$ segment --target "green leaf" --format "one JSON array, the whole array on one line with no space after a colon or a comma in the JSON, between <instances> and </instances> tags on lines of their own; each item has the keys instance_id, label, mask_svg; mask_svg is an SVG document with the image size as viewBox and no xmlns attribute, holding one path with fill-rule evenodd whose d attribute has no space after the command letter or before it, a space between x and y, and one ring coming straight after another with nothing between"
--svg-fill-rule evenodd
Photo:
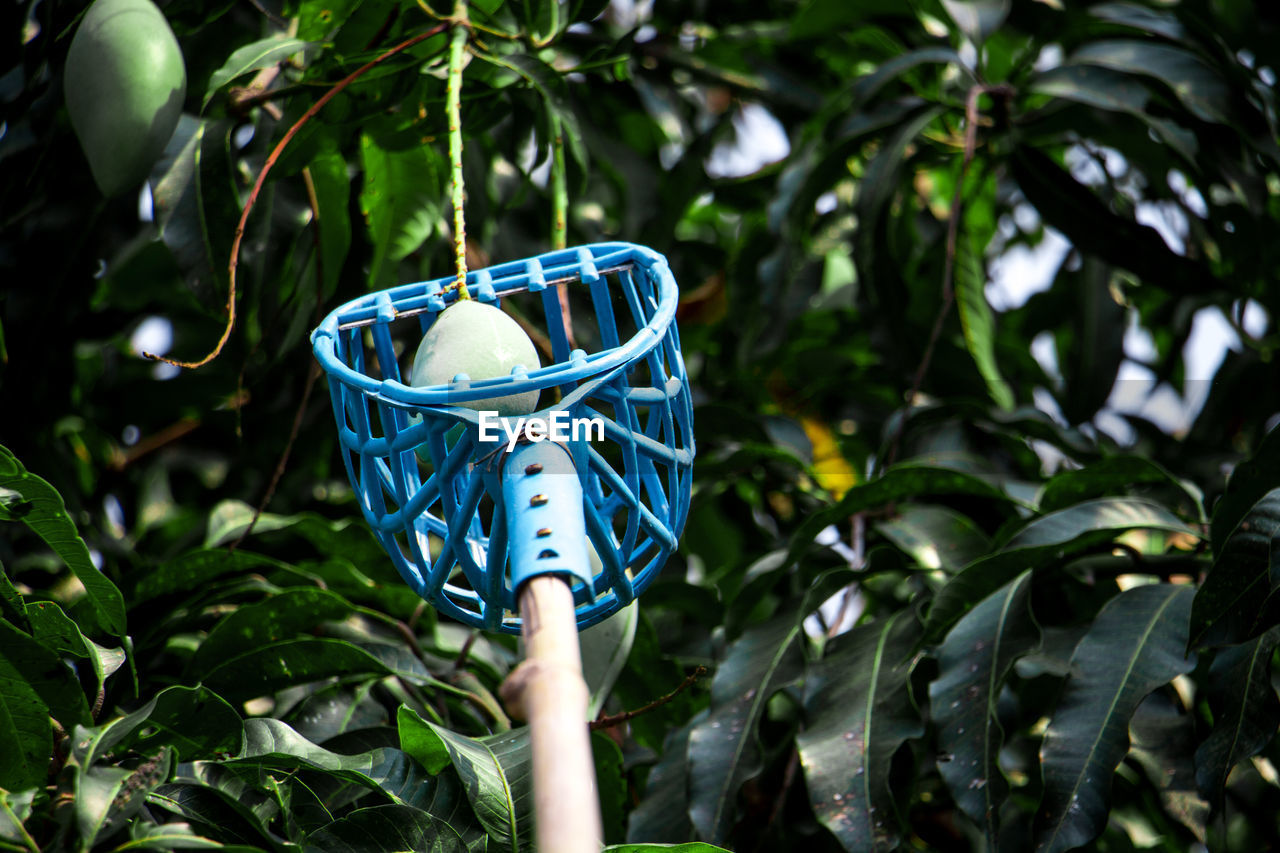
<instances>
[{"instance_id":1,"label":"green leaf","mask_svg":"<svg viewBox=\"0 0 1280 853\"><path fill-rule=\"evenodd\" d=\"M1095 545L1112 540L1124 533L1138 529L1164 530L1194 536L1195 532L1161 505L1139 498L1116 497L1088 501L1035 518L1014 535L999 552L978 560L953 577L935 596L927 617L925 631L928 642L935 642L968 610L1030 566L1034 568Z\"/></svg>"},{"instance_id":2,"label":"green leaf","mask_svg":"<svg viewBox=\"0 0 1280 853\"><path fill-rule=\"evenodd\" d=\"M1131 115L1151 127L1161 139L1190 164L1194 163L1198 142L1194 134L1151 109L1153 97L1149 89L1133 76L1098 66L1067 64L1047 69L1033 77L1027 84L1027 91L1065 99L1097 108Z\"/></svg>"},{"instance_id":3,"label":"green leaf","mask_svg":"<svg viewBox=\"0 0 1280 853\"><path fill-rule=\"evenodd\" d=\"M1029 569L983 601L956 623L938 650L938 677L929 686L931 715L938 731L939 769L958 806L985 830L988 839L996 839L999 809L1010 789L998 761L1005 735L997 719L997 705L1002 688L1016 660L1039 644L1039 630L1029 610L1031 573Z\"/></svg>"},{"instance_id":4,"label":"green leaf","mask_svg":"<svg viewBox=\"0 0 1280 853\"><path fill-rule=\"evenodd\" d=\"M1107 403L1125 355L1123 343L1128 312L1111 293L1112 268L1088 254L1074 272L1065 263L1059 273L1071 295L1076 314L1074 323L1058 337L1069 342L1066 347L1059 346L1059 359L1067 391L1061 397L1064 417L1071 423L1085 423Z\"/></svg>"},{"instance_id":5,"label":"green leaf","mask_svg":"<svg viewBox=\"0 0 1280 853\"><path fill-rule=\"evenodd\" d=\"M559 119L568 151L576 163L585 170L589 162L576 114L569 99L563 76L536 56L528 53L498 54L479 52L478 57L499 67L514 71L531 84L537 92L544 107L555 117Z\"/></svg>"},{"instance_id":6,"label":"green leaf","mask_svg":"<svg viewBox=\"0 0 1280 853\"><path fill-rule=\"evenodd\" d=\"M894 849L899 839L895 803L887 782L893 755L907 739L923 735L924 727L910 699L910 677L913 666L912 652L919 637L919 626L910 608L882 620L859 627L833 640L822 660L810 666L806 677L804 701L809 724L795 739L814 813L847 850L886 851Z\"/></svg>"},{"instance_id":7,"label":"green leaf","mask_svg":"<svg viewBox=\"0 0 1280 853\"><path fill-rule=\"evenodd\" d=\"M61 723L65 730L90 721L90 713L84 692L74 672L57 653L6 622L0 621L0 676L6 687L15 690L19 696L32 689L38 696L45 710ZM18 711L30 705L14 705L12 710Z\"/></svg>"},{"instance_id":8,"label":"green leaf","mask_svg":"<svg viewBox=\"0 0 1280 853\"><path fill-rule=\"evenodd\" d=\"M118 588L94 566L87 546L78 533L58 492L46 481L28 472L22 464L7 448L0 446L0 488L19 494L25 507L18 520L9 514L10 510L0 507L0 520L10 521L19 520L43 539L59 556L82 584L99 628L115 636L124 635L126 621L124 601Z\"/></svg>"},{"instance_id":9,"label":"green leaf","mask_svg":"<svg viewBox=\"0 0 1280 853\"><path fill-rule=\"evenodd\" d=\"M940 0L943 7L959 29L976 45L980 45L1003 24L1011 9L1011 0Z\"/></svg>"},{"instance_id":10,"label":"green leaf","mask_svg":"<svg viewBox=\"0 0 1280 853\"><path fill-rule=\"evenodd\" d=\"M402 746L431 772L438 772L446 762L451 763L461 779L468 798L477 816L494 843L515 853L533 841L532 772L528 728L524 727L484 738L467 737L422 719L403 706L398 715Z\"/></svg>"},{"instance_id":11,"label":"green leaf","mask_svg":"<svg viewBox=\"0 0 1280 853\"><path fill-rule=\"evenodd\" d=\"M606 842L619 841L624 838L627 819L628 787L627 775L624 766L624 757L620 746L609 736L602 732L593 732L591 738L596 781L597 798L600 805L602 826Z\"/></svg>"},{"instance_id":12,"label":"green leaf","mask_svg":"<svg viewBox=\"0 0 1280 853\"><path fill-rule=\"evenodd\" d=\"M1196 738L1194 715L1187 713L1171 689L1155 691L1140 704L1130 723L1131 748L1130 754L1144 770L1151 782L1159 792L1160 801L1168 813L1185 826L1203 843L1206 836L1206 823L1209 816L1209 805L1196 790L1196 769L1192 759Z\"/></svg>"},{"instance_id":13,"label":"green leaf","mask_svg":"<svg viewBox=\"0 0 1280 853\"><path fill-rule=\"evenodd\" d=\"M1202 293L1216 285L1212 272L1200 262L1173 253L1156 230L1116 213L1091 190L1078 182L1057 163L1041 151L1022 144L1015 149L1010 159L1013 177L1027 198L1047 223L1061 231L1080 252L1094 255L1116 267L1129 270L1144 280L1173 293Z\"/></svg>"},{"instance_id":14,"label":"green leaf","mask_svg":"<svg viewBox=\"0 0 1280 853\"><path fill-rule=\"evenodd\" d=\"M349 210L350 186L346 161L334 145L325 148L312 159L309 169L315 191L319 237L319 259L323 283L320 295L322 302L327 301L336 292L351 245L351 226Z\"/></svg>"},{"instance_id":15,"label":"green leaf","mask_svg":"<svg viewBox=\"0 0 1280 853\"><path fill-rule=\"evenodd\" d=\"M1192 590L1189 586L1155 584L1135 587L1113 598L1102 610L1072 655L1072 671L1040 747L1045 792L1037 813L1036 850L1056 853L1088 843L1099 835L1107 822L1112 776L1129 748L1129 721L1145 696L1195 665L1185 654Z\"/></svg>"},{"instance_id":16,"label":"green leaf","mask_svg":"<svg viewBox=\"0 0 1280 853\"><path fill-rule=\"evenodd\" d=\"M662 850L667 850L668 853L728 853L728 850L713 844L708 844L703 841L690 841L686 844L612 844L600 851L600 853L658 853Z\"/></svg>"},{"instance_id":17,"label":"green leaf","mask_svg":"<svg viewBox=\"0 0 1280 853\"><path fill-rule=\"evenodd\" d=\"M308 836L303 850L318 853L399 853L404 850L418 853L467 853L467 848L462 839L447 823L423 811L409 807L391 804L356 810Z\"/></svg>"},{"instance_id":18,"label":"green leaf","mask_svg":"<svg viewBox=\"0 0 1280 853\"><path fill-rule=\"evenodd\" d=\"M148 798L149 804L178 815L195 824L202 834L217 839L267 850L279 850L279 842L254 812L236 798L212 786L196 782L180 781L159 786Z\"/></svg>"},{"instance_id":19,"label":"green leaf","mask_svg":"<svg viewBox=\"0 0 1280 853\"><path fill-rule=\"evenodd\" d=\"M246 721L244 727L244 747L236 758L226 763L229 768L264 768L295 769L299 767L308 767L326 771L333 776L382 793L396 804L422 809L438 804L433 782L409 753L398 749L383 747L352 755L342 755L316 745L279 720L255 718Z\"/></svg>"},{"instance_id":20,"label":"green leaf","mask_svg":"<svg viewBox=\"0 0 1280 853\"><path fill-rule=\"evenodd\" d=\"M359 201L373 247L373 256L369 266L368 283L372 285L389 282L395 275L388 263L403 259L416 250L432 234L441 215L444 190L443 166L437 153L430 146L419 146L400 151L385 151L367 134L361 137L361 157L364 179Z\"/></svg>"},{"instance_id":21,"label":"green leaf","mask_svg":"<svg viewBox=\"0 0 1280 853\"><path fill-rule=\"evenodd\" d=\"M287 61L290 57L310 46L306 41L281 35L276 35L246 45L233 52L221 66L211 74L201 106L202 110L206 108L218 90L240 76Z\"/></svg>"},{"instance_id":22,"label":"green leaf","mask_svg":"<svg viewBox=\"0 0 1280 853\"><path fill-rule=\"evenodd\" d=\"M81 851L89 851L98 839L109 837L123 827L132 815L142 808L148 795L168 779L172 766L172 754L166 749L131 770L119 766L89 765L76 767L74 791L74 809Z\"/></svg>"},{"instance_id":23,"label":"green leaf","mask_svg":"<svg viewBox=\"0 0 1280 853\"><path fill-rule=\"evenodd\" d=\"M1195 752L1195 780L1201 795L1215 803L1221 802L1228 774L1238 763L1259 753L1274 739L1280 723L1280 701L1271 682L1271 665L1273 653L1280 640L1280 628L1274 628L1251 641L1217 651L1210 667L1206 685L1209 705L1213 713L1213 727L1208 736Z\"/></svg>"},{"instance_id":24,"label":"green leaf","mask_svg":"<svg viewBox=\"0 0 1280 853\"><path fill-rule=\"evenodd\" d=\"M16 792L34 788L44 783L53 753L52 729L49 708L24 675L6 655L0 654L0 788ZM0 633L17 630L4 623L0 623Z\"/></svg>"},{"instance_id":25,"label":"green leaf","mask_svg":"<svg viewBox=\"0 0 1280 853\"><path fill-rule=\"evenodd\" d=\"M661 758L648 775L643 797L631 812L628 824L627 836L630 841L640 838L679 841L687 840L694 834L688 811L689 795L689 738L694 727L700 725L707 719L706 710L697 713L685 724L671 731L665 739Z\"/></svg>"},{"instance_id":26,"label":"green leaf","mask_svg":"<svg viewBox=\"0 0 1280 853\"><path fill-rule=\"evenodd\" d=\"M173 136L153 171L151 180L155 220L161 241L169 250L189 290L206 310L219 316L224 309L228 282L226 271L234 225L240 211L231 150L232 121L228 120L207 121L183 113Z\"/></svg>"},{"instance_id":27,"label":"green leaf","mask_svg":"<svg viewBox=\"0 0 1280 853\"><path fill-rule=\"evenodd\" d=\"M30 632L30 623L26 610L26 603L24 598L15 587L4 568L0 562L0 617L21 630ZM0 499L4 496L0 490ZM5 511L0 508L0 514Z\"/></svg>"},{"instance_id":28,"label":"green leaf","mask_svg":"<svg viewBox=\"0 0 1280 853\"><path fill-rule=\"evenodd\" d=\"M183 761L211 758L221 753L233 754L241 750L243 737L241 716L221 697L203 686L190 687L178 685L162 690L141 708L98 729L103 732L93 747L96 755L112 750L130 749L150 756L161 746L173 749Z\"/></svg>"},{"instance_id":29,"label":"green leaf","mask_svg":"<svg viewBox=\"0 0 1280 853\"><path fill-rule=\"evenodd\" d=\"M1007 411L1013 408L1015 401L1011 388L1000 373L995 354L996 333L994 316L985 294L986 274L982 264L982 255L966 232L958 238L955 265L955 289L956 303L967 349L985 382L992 400L1002 409Z\"/></svg>"},{"instance_id":30,"label":"green leaf","mask_svg":"<svg viewBox=\"0 0 1280 853\"><path fill-rule=\"evenodd\" d=\"M1217 555L1223 552L1229 537L1257 502L1280 483L1280 430L1272 429L1263 439L1252 455L1236 464L1223 492L1213 508L1210 537L1213 551Z\"/></svg>"},{"instance_id":31,"label":"green leaf","mask_svg":"<svg viewBox=\"0 0 1280 853\"><path fill-rule=\"evenodd\" d=\"M1211 66L1194 54L1179 47L1152 41L1117 39L1089 41L1071 55L1070 62L1097 65L1131 74L1151 77L1167 85L1195 117L1205 121L1231 124L1229 115L1223 111L1223 105L1230 102L1230 88Z\"/></svg>"},{"instance_id":32,"label":"green leaf","mask_svg":"<svg viewBox=\"0 0 1280 853\"><path fill-rule=\"evenodd\" d=\"M18 844L26 844L28 835L24 827L25 822L29 819L33 811L32 804L38 789L30 788L24 791L15 793L0 789L0 839ZM29 844L25 849L32 849Z\"/></svg>"},{"instance_id":33,"label":"green leaf","mask_svg":"<svg viewBox=\"0 0 1280 853\"><path fill-rule=\"evenodd\" d=\"M257 853L261 848L235 845L225 845L218 841L196 834L188 823L174 821L158 824L148 823L141 821L132 821L129 826L130 840L118 846L114 850L159 850L163 851L184 850L220 850L226 853Z\"/></svg>"},{"instance_id":34,"label":"green leaf","mask_svg":"<svg viewBox=\"0 0 1280 853\"><path fill-rule=\"evenodd\" d=\"M909 555L920 565L932 569L940 568L955 571L990 551L990 541L971 519L947 507L942 506L911 504L899 507L898 516L876 525L876 530Z\"/></svg>"},{"instance_id":35,"label":"green leaf","mask_svg":"<svg viewBox=\"0 0 1280 853\"><path fill-rule=\"evenodd\" d=\"M589 689L588 718L595 718L603 707L619 675L626 664L634 643L639 619L639 608L637 600L605 620L579 633L583 675Z\"/></svg>"},{"instance_id":36,"label":"green leaf","mask_svg":"<svg viewBox=\"0 0 1280 853\"><path fill-rule=\"evenodd\" d=\"M809 514L793 536L787 562L795 561L802 553L812 548L816 536L829 525L840 523L854 514L884 506L895 501L927 495L970 495L1008 503L1011 499L996 487L969 473L946 468L904 463L889 469L879 478L853 487L836 503Z\"/></svg>"},{"instance_id":37,"label":"green leaf","mask_svg":"<svg viewBox=\"0 0 1280 853\"><path fill-rule=\"evenodd\" d=\"M1191 624L1191 647L1237 643L1256 637L1271 628L1280 618L1273 592L1280 581L1280 562L1275 542L1280 541L1280 488L1275 488L1265 494L1240 521L1216 555L1213 567L1196 595Z\"/></svg>"},{"instance_id":38,"label":"green leaf","mask_svg":"<svg viewBox=\"0 0 1280 853\"><path fill-rule=\"evenodd\" d=\"M712 685L710 715L691 730L688 750L690 779L689 814L700 835L716 844L725 840L736 821L737 792L744 782L759 772L761 762L757 729L770 699L778 690L799 678L803 668L804 619L827 598L852 581L854 574L847 570L835 570L820 577L805 595L799 608L746 631L729 649L724 661L718 666Z\"/></svg>"},{"instance_id":39,"label":"green leaf","mask_svg":"<svg viewBox=\"0 0 1280 853\"><path fill-rule=\"evenodd\" d=\"M1055 511L1083 501L1123 492L1133 486L1152 484L1172 486L1178 489L1199 507L1201 499L1199 492L1192 484L1180 480L1158 463L1140 456L1113 456L1088 464L1081 468L1062 471L1054 475L1041 488L1038 504L1043 512Z\"/></svg>"},{"instance_id":40,"label":"green leaf","mask_svg":"<svg viewBox=\"0 0 1280 853\"><path fill-rule=\"evenodd\" d=\"M1175 16L1167 11L1154 9L1134 3L1124 2L1106 2L1089 6L1089 14L1109 22L1120 24L1174 40L1183 40L1186 36L1185 29Z\"/></svg>"},{"instance_id":41,"label":"green leaf","mask_svg":"<svg viewBox=\"0 0 1280 853\"><path fill-rule=\"evenodd\" d=\"M192 661L193 670L197 672L211 671L226 660L269 644L289 639L318 627L323 622L344 619L354 611L353 606L342 597L324 589L299 587L286 589L260 602L240 606L214 625L198 649Z\"/></svg>"},{"instance_id":42,"label":"green leaf","mask_svg":"<svg viewBox=\"0 0 1280 853\"><path fill-rule=\"evenodd\" d=\"M234 703L271 694L286 687L317 681L326 678L367 673L398 675L418 685L440 685L408 650L375 643L360 645L341 640L318 638L289 640L262 646L223 661L205 675L203 682Z\"/></svg>"}]
</instances>

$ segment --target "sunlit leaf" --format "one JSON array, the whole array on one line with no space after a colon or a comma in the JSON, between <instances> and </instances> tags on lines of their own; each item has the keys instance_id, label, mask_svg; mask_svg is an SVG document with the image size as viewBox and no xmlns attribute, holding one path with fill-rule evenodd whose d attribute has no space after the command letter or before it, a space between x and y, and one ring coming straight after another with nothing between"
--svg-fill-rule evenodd
<instances>
[{"instance_id":1,"label":"sunlit leaf","mask_svg":"<svg viewBox=\"0 0 1280 853\"><path fill-rule=\"evenodd\" d=\"M308 47L308 43L302 40L281 35L276 35L240 47L229 56L222 66L213 72L210 76L202 102L202 110L206 108L218 90L240 76L272 66L284 61Z\"/></svg>"},{"instance_id":2,"label":"sunlit leaf","mask_svg":"<svg viewBox=\"0 0 1280 853\"><path fill-rule=\"evenodd\" d=\"M88 548L78 532L60 495L48 482L29 472L7 448L0 446L0 487L21 496L21 503L0 505L0 522L20 521L40 536L58 555L84 586L88 601L101 629L116 636L121 636L125 630L125 605L119 589L94 566Z\"/></svg>"}]
</instances>

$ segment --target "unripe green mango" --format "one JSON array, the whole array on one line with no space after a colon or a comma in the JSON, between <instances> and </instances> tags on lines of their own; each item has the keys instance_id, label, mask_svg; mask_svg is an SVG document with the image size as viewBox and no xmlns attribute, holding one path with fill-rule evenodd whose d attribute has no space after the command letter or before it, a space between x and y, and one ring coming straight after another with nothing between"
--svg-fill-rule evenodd
<instances>
[{"instance_id":1,"label":"unripe green mango","mask_svg":"<svg viewBox=\"0 0 1280 853\"><path fill-rule=\"evenodd\" d=\"M180 118L186 87L186 73L179 45L163 14L151 0L95 0L81 21L69 49L64 72L64 93L70 119L98 187L108 197L141 185L166 146Z\"/></svg>"},{"instance_id":2,"label":"unripe green mango","mask_svg":"<svg viewBox=\"0 0 1280 853\"><path fill-rule=\"evenodd\" d=\"M518 323L496 306L472 300L458 301L442 312L426 333L416 352L411 373L411 384L415 386L432 386L449 384L456 375L465 374L472 382L508 375L515 366L522 364L529 373L541 367L536 347ZM457 405L481 411L492 410L505 417L529 414L538 408L539 390L459 403Z\"/></svg>"}]
</instances>

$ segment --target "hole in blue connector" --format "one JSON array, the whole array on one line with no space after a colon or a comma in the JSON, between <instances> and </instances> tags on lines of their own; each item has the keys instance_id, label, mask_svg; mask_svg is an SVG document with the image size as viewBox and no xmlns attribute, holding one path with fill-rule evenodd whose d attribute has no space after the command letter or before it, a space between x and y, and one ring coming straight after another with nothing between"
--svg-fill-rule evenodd
<instances>
[{"instance_id":1,"label":"hole in blue connector","mask_svg":"<svg viewBox=\"0 0 1280 853\"><path fill-rule=\"evenodd\" d=\"M545 549L538 555L538 559L548 559L555 558L559 556L557 552L551 549Z\"/></svg>"}]
</instances>

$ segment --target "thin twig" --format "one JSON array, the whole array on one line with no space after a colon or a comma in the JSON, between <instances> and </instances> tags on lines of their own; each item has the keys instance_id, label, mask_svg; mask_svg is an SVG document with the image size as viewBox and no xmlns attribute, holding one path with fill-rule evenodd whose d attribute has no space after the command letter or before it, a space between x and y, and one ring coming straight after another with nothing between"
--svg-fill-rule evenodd
<instances>
[{"instance_id":1,"label":"thin twig","mask_svg":"<svg viewBox=\"0 0 1280 853\"><path fill-rule=\"evenodd\" d=\"M463 146L461 116L461 96L463 61L468 36L466 0L455 0L449 53L447 99L447 111L454 233L454 246L456 277L455 285L460 300L471 299L466 284L467 269L465 218L464 212L465 192L462 157Z\"/></svg>"},{"instance_id":2,"label":"thin twig","mask_svg":"<svg viewBox=\"0 0 1280 853\"><path fill-rule=\"evenodd\" d=\"M467 664L471 650L474 644L479 632L473 629L468 635L457 655L453 665L453 669L455 673L463 669Z\"/></svg>"},{"instance_id":3,"label":"thin twig","mask_svg":"<svg viewBox=\"0 0 1280 853\"><path fill-rule=\"evenodd\" d=\"M671 692L637 709L613 715L602 716L588 724L591 731L606 729L619 725L664 705L675 699L678 695L691 686L701 677L707 673L707 667L699 665L693 673L688 676Z\"/></svg>"},{"instance_id":4,"label":"thin twig","mask_svg":"<svg viewBox=\"0 0 1280 853\"><path fill-rule=\"evenodd\" d=\"M756 848L757 851L762 850L767 842L767 834L776 824L783 810L790 791L794 783L799 767L799 758L798 749L792 747L779 791L765 826L760 835L760 840Z\"/></svg>"},{"instance_id":5,"label":"thin twig","mask_svg":"<svg viewBox=\"0 0 1280 853\"><path fill-rule=\"evenodd\" d=\"M285 447L274 470L262 499L255 509L253 516L245 529L228 547L228 551L235 551L252 532L261 515L271 500L286 469L290 455L299 433L302 421L314 387L322 372L318 364L312 363L302 397L297 409Z\"/></svg>"},{"instance_id":6,"label":"thin twig","mask_svg":"<svg viewBox=\"0 0 1280 853\"><path fill-rule=\"evenodd\" d=\"M966 124L964 138L963 158L950 207L946 239L942 291L942 301L922 357L915 373L902 416L897 424L884 467L891 467L896 460L910 412L920 391L954 300L954 270L965 177L975 153L978 121L978 99L989 89L982 85L975 85L968 91L965 107Z\"/></svg>"},{"instance_id":7,"label":"thin twig","mask_svg":"<svg viewBox=\"0 0 1280 853\"><path fill-rule=\"evenodd\" d=\"M567 213L568 207L566 169L564 149L563 126L559 116L553 113L551 117L552 141L552 156L551 183L553 210L552 249L561 250L567 248ZM575 343L567 283L562 283L557 286L557 294L568 346L571 350L575 348Z\"/></svg>"},{"instance_id":8,"label":"thin twig","mask_svg":"<svg viewBox=\"0 0 1280 853\"><path fill-rule=\"evenodd\" d=\"M198 419L186 417L141 440L126 451L114 454L109 467L117 471L123 470L140 458L160 448L181 438L199 427L202 423Z\"/></svg>"},{"instance_id":9,"label":"thin twig","mask_svg":"<svg viewBox=\"0 0 1280 853\"><path fill-rule=\"evenodd\" d=\"M202 367L218 357L229 338L235 323L236 272L239 252L249 215L256 203L267 176L287 145L308 122L331 100L371 69L409 48L447 29L449 24L440 24L389 49L335 84L293 124L271 152L259 173L242 212L234 234L228 268L229 284L227 307L227 320L223 333L212 351L198 361L186 362L146 352L141 353L143 357L190 369Z\"/></svg>"}]
</instances>

